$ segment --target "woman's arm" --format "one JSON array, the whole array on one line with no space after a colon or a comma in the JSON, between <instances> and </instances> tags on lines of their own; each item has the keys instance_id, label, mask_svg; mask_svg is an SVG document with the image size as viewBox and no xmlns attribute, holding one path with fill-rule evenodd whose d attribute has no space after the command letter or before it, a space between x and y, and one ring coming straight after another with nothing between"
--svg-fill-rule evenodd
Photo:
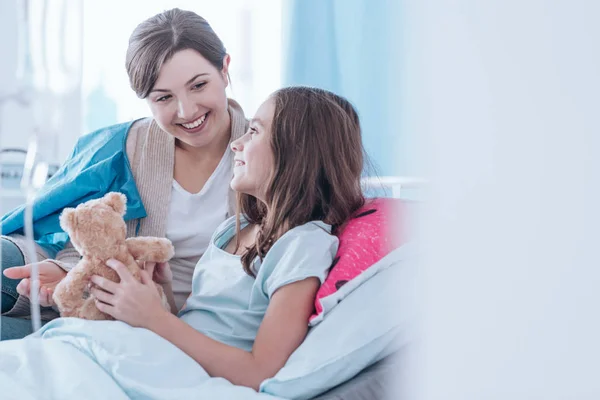
<instances>
[{"instance_id":1,"label":"woman's arm","mask_svg":"<svg viewBox=\"0 0 600 400\"><path fill-rule=\"evenodd\" d=\"M313 302L320 283L317 278L309 278L282 287L272 296L267 312L259 329L252 351L248 352L216 341L204 335L173 315L166 314L152 322L148 328L175 345L195 360L212 376L222 377L237 385L242 385L258 390L260 383L276 374L284 365L289 357L303 341L307 333L309 318L313 310Z\"/></svg>"},{"instance_id":2,"label":"woman's arm","mask_svg":"<svg viewBox=\"0 0 600 400\"><path fill-rule=\"evenodd\" d=\"M77 264L81 257L79 253L74 247L70 240L68 240L63 249L58 252L54 260L49 260L67 272L71 269Z\"/></svg>"},{"instance_id":3,"label":"woman's arm","mask_svg":"<svg viewBox=\"0 0 600 400\"><path fill-rule=\"evenodd\" d=\"M313 309L314 298L319 286L319 279L309 278L283 286L273 293L267 311L259 329L253 348L250 352L220 343L199 332L162 308L160 304L160 299L152 280L146 271L141 271L142 283L136 281L122 263L110 261L106 263L119 274L122 282L118 283L96 276L91 279L99 288L93 288L92 293L100 310L130 325L150 329L175 345L199 363L209 375L222 377L235 384L258 389L261 382L270 377L274 376L305 338L308 328L308 321Z\"/></svg>"}]
</instances>

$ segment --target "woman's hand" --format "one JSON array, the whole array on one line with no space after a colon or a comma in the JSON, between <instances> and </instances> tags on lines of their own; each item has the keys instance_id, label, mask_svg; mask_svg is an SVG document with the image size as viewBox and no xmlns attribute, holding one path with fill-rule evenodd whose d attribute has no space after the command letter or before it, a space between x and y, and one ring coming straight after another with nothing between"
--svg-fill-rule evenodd
<instances>
[{"instance_id":1,"label":"woman's hand","mask_svg":"<svg viewBox=\"0 0 600 400\"><path fill-rule=\"evenodd\" d=\"M37 263L39 274L39 301L41 306L46 307L54 306L55 304L52 298L53 292L56 286L67 274L62 268L50 261L42 261ZM28 264L23 266L7 268L3 274L8 278L15 279L21 279L16 288L18 293L23 296L31 298L31 276L32 264Z\"/></svg>"},{"instance_id":2,"label":"woman's hand","mask_svg":"<svg viewBox=\"0 0 600 400\"><path fill-rule=\"evenodd\" d=\"M170 266L168 262L159 263L146 261L146 262L142 263L142 268L151 276L153 281L160 285L171 284L173 279L173 274Z\"/></svg>"},{"instance_id":3,"label":"woman's hand","mask_svg":"<svg viewBox=\"0 0 600 400\"><path fill-rule=\"evenodd\" d=\"M142 282L137 281L132 275L124 264L116 260L108 260L106 265L115 270L121 279L120 284L99 276L93 276L91 280L95 285L90 292L94 296L96 305L100 311L110 315L116 319L127 323L135 327L149 328L161 320L170 313L163 308L161 299L157 289L149 274L145 270L140 271Z\"/></svg>"}]
</instances>

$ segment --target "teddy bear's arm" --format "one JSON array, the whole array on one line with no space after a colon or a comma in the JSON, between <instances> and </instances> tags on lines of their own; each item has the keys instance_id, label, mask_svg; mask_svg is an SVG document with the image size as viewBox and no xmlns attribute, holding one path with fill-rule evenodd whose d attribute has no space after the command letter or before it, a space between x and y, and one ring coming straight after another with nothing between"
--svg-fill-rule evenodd
<instances>
[{"instance_id":1,"label":"teddy bear's arm","mask_svg":"<svg viewBox=\"0 0 600 400\"><path fill-rule=\"evenodd\" d=\"M165 238L147 237L133 237L126 240L128 249L135 259L139 261L144 261L165 262L171 259L175 253L171 241Z\"/></svg>"}]
</instances>

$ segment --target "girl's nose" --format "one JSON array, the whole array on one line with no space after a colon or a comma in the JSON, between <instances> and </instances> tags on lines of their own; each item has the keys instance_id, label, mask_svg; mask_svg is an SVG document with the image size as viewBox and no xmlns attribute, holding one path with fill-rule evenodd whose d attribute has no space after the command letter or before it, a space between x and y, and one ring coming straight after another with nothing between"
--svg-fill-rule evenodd
<instances>
[{"instance_id":1,"label":"girl's nose","mask_svg":"<svg viewBox=\"0 0 600 400\"><path fill-rule=\"evenodd\" d=\"M236 140L231 143L230 147L233 152L239 152L243 150L243 146L242 143L241 138Z\"/></svg>"},{"instance_id":2,"label":"girl's nose","mask_svg":"<svg viewBox=\"0 0 600 400\"><path fill-rule=\"evenodd\" d=\"M230 146L232 151L236 152L240 152L243 151L244 147L244 143L249 140L250 134L248 130L242 137L241 137L233 141Z\"/></svg>"}]
</instances>

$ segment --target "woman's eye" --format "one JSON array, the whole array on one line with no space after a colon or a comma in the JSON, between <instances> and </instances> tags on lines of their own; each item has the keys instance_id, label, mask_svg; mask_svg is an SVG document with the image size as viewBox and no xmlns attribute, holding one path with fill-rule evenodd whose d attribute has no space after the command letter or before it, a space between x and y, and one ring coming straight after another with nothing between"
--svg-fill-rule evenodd
<instances>
[{"instance_id":1,"label":"woman's eye","mask_svg":"<svg viewBox=\"0 0 600 400\"><path fill-rule=\"evenodd\" d=\"M204 82L200 82L202 83L198 83L193 86L193 89L196 89L194 90L202 88L206 83Z\"/></svg>"},{"instance_id":2,"label":"woman's eye","mask_svg":"<svg viewBox=\"0 0 600 400\"><path fill-rule=\"evenodd\" d=\"M254 128L251 127L249 130L251 135L258 133L258 131Z\"/></svg>"},{"instance_id":3,"label":"woman's eye","mask_svg":"<svg viewBox=\"0 0 600 400\"><path fill-rule=\"evenodd\" d=\"M171 96L169 95L164 96L160 97L155 100L157 102L163 102L167 101Z\"/></svg>"}]
</instances>

